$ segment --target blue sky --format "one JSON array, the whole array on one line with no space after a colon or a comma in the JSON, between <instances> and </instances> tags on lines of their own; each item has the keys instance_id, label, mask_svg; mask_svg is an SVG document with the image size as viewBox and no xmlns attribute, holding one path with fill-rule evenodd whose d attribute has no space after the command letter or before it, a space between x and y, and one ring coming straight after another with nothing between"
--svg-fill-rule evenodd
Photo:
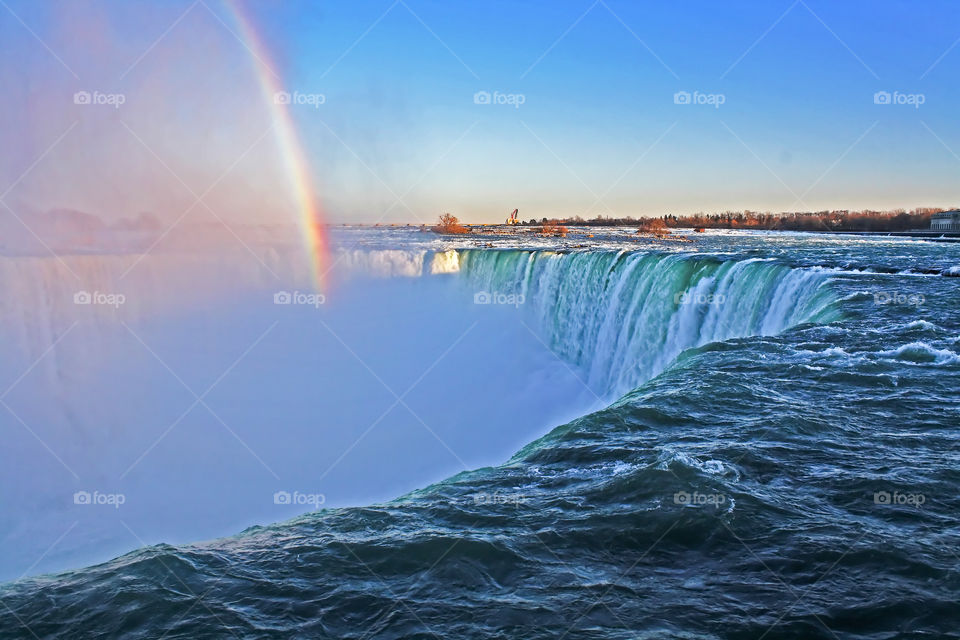
<instances>
[{"instance_id":1,"label":"blue sky","mask_svg":"<svg viewBox=\"0 0 960 640\"><path fill-rule=\"evenodd\" d=\"M955 117L960 65L960 4L953 2L826 2L822 0L743 2L430 2L419 0L331 3L246 0L246 10L264 42L285 91L324 95L322 106L290 105L308 158L315 187L331 221L422 221L448 210L469 221L498 220L516 206L523 218L574 215L655 215L701 211L948 206L960 204L960 124ZM46 3L7 1L0 9L5 116L0 132L9 144L0 165L0 194L76 119L81 123L6 198L22 208L74 207L110 217L143 211L179 214L195 194L215 180L270 124L270 110L256 81L250 53L229 31L238 27L222 2ZM290 206L276 147L268 135L209 195L210 205L239 218L262 219ZM97 89L128 96L120 109L79 111L61 97ZM476 104L475 93L505 96L505 104ZM905 104L875 104L878 90ZM697 104L676 104L676 93L686 91Z\"/></svg>"}]
</instances>

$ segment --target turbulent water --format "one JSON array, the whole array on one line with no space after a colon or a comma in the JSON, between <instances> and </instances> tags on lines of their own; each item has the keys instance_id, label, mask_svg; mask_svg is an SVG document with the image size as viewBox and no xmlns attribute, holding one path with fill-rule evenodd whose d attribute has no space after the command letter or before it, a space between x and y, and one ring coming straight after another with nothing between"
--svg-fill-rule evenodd
<instances>
[{"instance_id":1,"label":"turbulent water","mask_svg":"<svg viewBox=\"0 0 960 640\"><path fill-rule=\"evenodd\" d=\"M55 638L145 637L156 638L849 638L960 637L960 403L960 277L960 246L907 240L776 234L724 234L704 238L691 248L624 251L612 246L566 251L461 248L434 252L416 248L388 256L364 246L345 253L345 260L377 262L386 275L452 278L480 304L501 305L529 325L608 407L553 430L499 466L468 471L382 505L326 510L199 545L148 547L88 569L25 579L0 587L0 636Z\"/></svg>"}]
</instances>

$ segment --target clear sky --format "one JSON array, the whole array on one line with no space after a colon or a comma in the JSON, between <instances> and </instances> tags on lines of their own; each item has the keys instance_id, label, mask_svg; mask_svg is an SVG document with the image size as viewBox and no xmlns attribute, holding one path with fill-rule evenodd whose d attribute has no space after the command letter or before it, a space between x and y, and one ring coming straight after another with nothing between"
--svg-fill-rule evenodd
<instances>
[{"instance_id":1,"label":"clear sky","mask_svg":"<svg viewBox=\"0 0 960 640\"><path fill-rule=\"evenodd\" d=\"M263 44L262 50L245 37L236 12L224 0L121 2L3 0L0 4L0 142L0 195L22 215L58 207L79 209L111 219L147 211L175 219L202 195L197 217L209 206L230 219L283 220L294 206L275 128L276 107L258 79L258 69L301 104L288 105L308 165L311 184L330 221L427 222L446 210L468 221L497 221L518 206L522 217L679 214L699 211L950 206L960 205L960 3L951 0L834 2L823 0L636 2L621 0L449 2L420 0L328 2L266 0L238 3ZM74 104L79 91L123 96L123 104Z\"/></svg>"}]
</instances>

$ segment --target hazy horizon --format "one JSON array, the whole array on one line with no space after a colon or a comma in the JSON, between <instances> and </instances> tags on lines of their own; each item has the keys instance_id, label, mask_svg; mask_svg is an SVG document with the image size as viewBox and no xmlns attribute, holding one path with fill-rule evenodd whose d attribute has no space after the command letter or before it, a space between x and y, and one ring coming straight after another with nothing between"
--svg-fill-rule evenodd
<instances>
[{"instance_id":1,"label":"hazy horizon","mask_svg":"<svg viewBox=\"0 0 960 640\"><path fill-rule=\"evenodd\" d=\"M822 2L744 3L732 8L697 2L696 15L678 6L644 7L621 2L527 3L453 9L439 2L365 2L317 8L308 3L152 2L124 5L110 2L37 4L19 0L0 6L0 37L11 64L0 69L5 115L0 130L8 149L0 162L2 201L28 223L32 212L66 208L95 214L109 222L148 211L160 217L253 222L296 222L297 214L278 118L289 117L305 161L305 178L328 223L429 223L446 210L469 222L496 222L517 206L523 218L645 216L702 212L949 207L960 201L956 184L960 128L953 115L960 54L949 16L960 17L960 6L940 1L919 6L888 2L838 6ZM277 92L287 95L289 104L275 105Z\"/></svg>"}]
</instances>

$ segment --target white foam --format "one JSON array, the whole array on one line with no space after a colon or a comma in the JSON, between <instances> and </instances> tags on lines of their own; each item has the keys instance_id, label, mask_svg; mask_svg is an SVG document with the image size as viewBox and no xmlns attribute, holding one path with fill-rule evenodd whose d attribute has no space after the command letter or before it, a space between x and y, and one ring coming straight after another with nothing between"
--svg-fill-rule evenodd
<instances>
[{"instance_id":1,"label":"white foam","mask_svg":"<svg viewBox=\"0 0 960 640\"><path fill-rule=\"evenodd\" d=\"M921 329L931 331L936 331L940 329L938 326L928 321L920 319L922 320L916 320L907 324L902 328L909 329Z\"/></svg>"},{"instance_id":2,"label":"white foam","mask_svg":"<svg viewBox=\"0 0 960 640\"><path fill-rule=\"evenodd\" d=\"M947 349L938 349L922 341L915 341L902 346L896 349L881 351L877 355L895 358L899 360L918 363L947 364L953 364L960 363L960 355Z\"/></svg>"}]
</instances>

